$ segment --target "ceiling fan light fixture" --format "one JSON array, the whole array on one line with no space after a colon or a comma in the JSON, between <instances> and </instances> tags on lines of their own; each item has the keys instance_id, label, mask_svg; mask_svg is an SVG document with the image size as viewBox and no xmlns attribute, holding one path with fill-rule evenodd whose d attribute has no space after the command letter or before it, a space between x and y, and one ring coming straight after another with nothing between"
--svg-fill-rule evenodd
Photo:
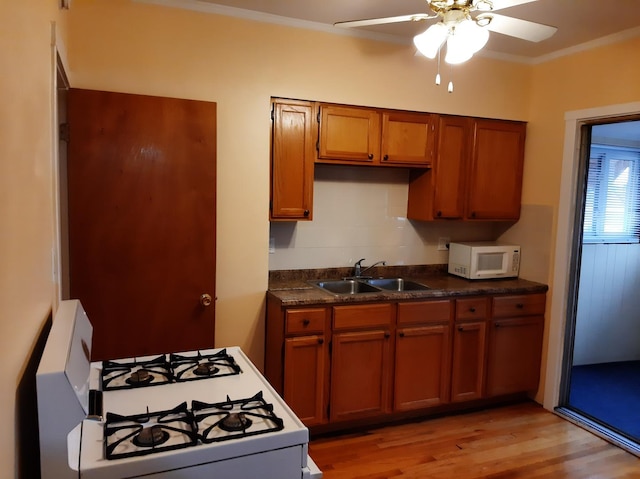
<instances>
[{"instance_id":1,"label":"ceiling fan light fixture","mask_svg":"<svg viewBox=\"0 0 640 479\"><path fill-rule=\"evenodd\" d=\"M465 45L475 53L485 46L489 38L489 31L477 25L475 21L471 20L465 20L457 25L454 30L453 34L461 38Z\"/></svg>"},{"instance_id":2,"label":"ceiling fan light fixture","mask_svg":"<svg viewBox=\"0 0 640 479\"><path fill-rule=\"evenodd\" d=\"M442 45L447 38L449 30L441 21L427 28L423 33L415 36L413 40L414 44L420 53L430 59L434 59Z\"/></svg>"},{"instance_id":3,"label":"ceiling fan light fixture","mask_svg":"<svg viewBox=\"0 0 640 479\"><path fill-rule=\"evenodd\" d=\"M465 62L473 56L474 51L466 44L461 36L455 35L450 35L447 40L447 53L445 57L445 62L452 64L457 64Z\"/></svg>"}]
</instances>

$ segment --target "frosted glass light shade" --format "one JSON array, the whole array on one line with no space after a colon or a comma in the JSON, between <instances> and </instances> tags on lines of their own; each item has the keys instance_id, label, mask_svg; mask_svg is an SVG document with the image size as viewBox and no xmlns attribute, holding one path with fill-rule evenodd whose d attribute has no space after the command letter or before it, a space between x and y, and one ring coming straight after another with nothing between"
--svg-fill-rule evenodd
<instances>
[{"instance_id":1,"label":"frosted glass light shade","mask_svg":"<svg viewBox=\"0 0 640 479\"><path fill-rule=\"evenodd\" d=\"M447 37L448 33L448 29L442 22L438 22L430 27L421 34L415 36L413 40L416 47L421 54L431 59L435 58L439 49Z\"/></svg>"},{"instance_id":2,"label":"frosted glass light shade","mask_svg":"<svg viewBox=\"0 0 640 479\"><path fill-rule=\"evenodd\" d=\"M464 62L468 60L478 51L486 45L489 37L489 32L485 28L479 27L473 20L464 20L455 26L450 33L447 42L447 54L445 58L446 63L455 64Z\"/></svg>"}]
</instances>

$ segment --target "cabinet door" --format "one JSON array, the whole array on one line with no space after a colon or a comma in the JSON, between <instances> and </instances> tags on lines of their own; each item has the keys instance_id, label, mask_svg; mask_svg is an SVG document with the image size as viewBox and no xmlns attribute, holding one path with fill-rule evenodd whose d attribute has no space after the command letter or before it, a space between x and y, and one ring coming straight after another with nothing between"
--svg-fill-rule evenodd
<instances>
[{"instance_id":1,"label":"cabinet door","mask_svg":"<svg viewBox=\"0 0 640 479\"><path fill-rule=\"evenodd\" d=\"M405 328L399 329L397 335L395 361L394 401L394 410L401 411L439 405L448 402L450 367L449 324L429 326Z\"/></svg>"},{"instance_id":2,"label":"cabinet door","mask_svg":"<svg viewBox=\"0 0 640 479\"><path fill-rule=\"evenodd\" d=\"M461 219L464 215L464 195L466 179L466 171L471 141L471 119L463 117L450 117L442 116L439 121L437 155L434 170L433 214L435 218L450 219Z\"/></svg>"},{"instance_id":3,"label":"cabinet door","mask_svg":"<svg viewBox=\"0 0 640 479\"><path fill-rule=\"evenodd\" d=\"M471 219L485 219L518 220L520 213L524 151L526 124L522 123L496 120L475 119L474 142L468 179L467 196L467 217Z\"/></svg>"},{"instance_id":4,"label":"cabinet door","mask_svg":"<svg viewBox=\"0 0 640 479\"><path fill-rule=\"evenodd\" d=\"M327 345L322 336L300 336L302 337L287 338L285 342L284 375L284 399L306 426L310 426L324 423L326 419L326 391Z\"/></svg>"},{"instance_id":5,"label":"cabinet door","mask_svg":"<svg viewBox=\"0 0 640 479\"><path fill-rule=\"evenodd\" d=\"M336 106L332 105L320 105L320 114L318 160L338 160L338 162L352 162L372 163L380 164L380 115L376 110L364 108Z\"/></svg>"},{"instance_id":6,"label":"cabinet door","mask_svg":"<svg viewBox=\"0 0 640 479\"><path fill-rule=\"evenodd\" d=\"M314 108L311 102L280 100L273 100L272 152L271 189L271 201L270 220L312 220L313 181L315 148L314 121Z\"/></svg>"},{"instance_id":7,"label":"cabinet door","mask_svg":"<svg viewBox=\"0 0 640 479\"><path fill-rule=\"evenodd\" d=\"M389 409L389 389L391 350L390 332L386 330L365 330L367 331L338 333L333 335L331 370L330 421L353 419L386 413Z\"/></svg>"},{"instance_id":8,"label":"cabinet door","mask_svg":"<svg viewBox=\"0 0 640 479\"><path fill-rule=\"evenodd\" d=\"M491 320L490 325L487 358L487 375L486 392L487 396L491 396L536 390L538 386L540 369L544 322L544 316L530 316L520 318Z\"/></svg>"},{"instance_id":9,"label":"cabinet door","mask_svg":"<svg viewBox=\"0 0 640 479\"><path fill-rule=\"evenodd\" d=\"M486 323L482 322L459 323L455 325L454 330L451 389L451 402L459 402L481 398L483 394L483 384L484 372Z\"/></svg>"},{"instance_id":10,"label":"cabinet door","mask_svg":"<svg viewBox=\"0 0 640 479\"><path fill-rule=\"evenodd\" d=\"M433 160L435 129L435 119L436 115L425 113L393 112L383 112L382 119L381 165L391 165L421 167L430 167Z\"/></svg>"}]
</instances>

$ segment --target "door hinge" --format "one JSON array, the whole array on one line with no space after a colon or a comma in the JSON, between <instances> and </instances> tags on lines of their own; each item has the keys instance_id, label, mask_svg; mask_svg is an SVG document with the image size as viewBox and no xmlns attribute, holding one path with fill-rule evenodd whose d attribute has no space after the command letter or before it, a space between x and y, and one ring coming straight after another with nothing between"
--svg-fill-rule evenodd
<instances>
[{"instance_id":1,"label":"door hinge","mask_svg":"<svg viewBox=\"0 0 640 479\"><path fill-rule=\"evenodd\" d=\"M63 141L68 143L70 138L69 124L67 123L63 123L59 124L59 141Z\"/></svg>"},{"instance_id":2,"label":"door hinge","mask_svg":"<svg viewBox=\"0 0 640 479\"><path fill-rule=\"evenodd\" d=\"M321 115L320 109L318 109L317 116L317 122L320 123Z\"/></svg>"},{"instance_id":3,"label":"door hinge","mask_svg":"<svg viewBox=\"0 0 640 479\"><path fill-rule=\"evenodd\" d=\"M319 152L319 140L317 140L316 143L316 151Z\"/></svg>"},{"instance_id":4,"label":"door hinge","mask_svg":"<svg viewBox=\"0 0 640 479\"><path fill-rule=\"evenodd\" d=\"M275 107L276 106L272 105L272 109L271 110L270 115L272 122L275 118Z\"/></svg>"}]
</instances>

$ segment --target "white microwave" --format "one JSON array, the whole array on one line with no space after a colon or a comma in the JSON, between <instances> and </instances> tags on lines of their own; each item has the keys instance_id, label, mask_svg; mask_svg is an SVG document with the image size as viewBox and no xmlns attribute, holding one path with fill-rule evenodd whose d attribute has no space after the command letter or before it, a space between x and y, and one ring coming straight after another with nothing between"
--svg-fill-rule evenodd
<instances>
[{"instance_id":1,"label":"white microwave","mask_svg":"<svg viewBox=\"0 0 640 479\"><path fill-rule=\"evenodd\" d=\"M520 258L520 246L514 245L499 244L494 242L463 242L449 244L449 254L448 273L470 279L483 279L517 277L519 272Z\"/></svg>"}]
</instances>

